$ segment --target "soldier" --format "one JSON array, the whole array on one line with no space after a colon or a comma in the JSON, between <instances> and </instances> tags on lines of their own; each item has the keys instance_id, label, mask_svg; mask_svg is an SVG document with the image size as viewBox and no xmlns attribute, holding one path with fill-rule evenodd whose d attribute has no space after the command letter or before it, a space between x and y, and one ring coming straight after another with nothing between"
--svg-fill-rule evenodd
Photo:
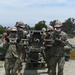
<instances>
[{"instance_id":1,"label":"soldier","mask_svg":"<svg viewBox=\"0 0 75 75\"><path fill-rule=\"evenodd\" d=\"M42 28L43 34L44 36L46 33L46 28Z\"/></svg>"},{"instance_id":2,"label":"soldier","mask_svg":"<svg viewBox=\"0 0 75 75\"><path fill-rule=\"evenodd\" d=\"M46 28L42 28L42 30L41 37L43 41L44 41L46 34Z\"/></svg>"},{"instance_id":3,"label":"soldier","mask_svg":"<svg viewBox=\"0 0 75 75\"><path fill-rule=\"evenodd\" d=\"M21 21L20 20L17 24L17 27L18 31L17 31L19 39L27 39L27 36L28 32L26 31L24 23ZM23 45L20 44L22 49L22 57L23 61L25 61L26 55L25 49L24 49Z\"/></svg>"},{"instance_id":4,"label":"soldier","mask_svg":"<svg viewBox=\"0 0 75 75\"><path fill-rule=\"evenodd\" d=\"M57 20L54 27L55 27L55 30L53 34L54 43L53 47L52 47L54 52L54 56L52 60L53 60L54 63L51 65L53 66L52 75L56 75L56 67L58 63L58 75L63 75L63 71L65 60L64 51L64 47L67 43L67 34L64 32L63 32L61 28L62 28L62 23L61 22Z\"/></svg>"},{"instance_id":5,"label":"soldier","mask_svg":"<svg viewBox=\"0 0 75 75\"><path fill-rule=\"evenodd\" d=\"M16 27L12 27L14 28L11 28L11 31L8 37L5 37L6 43L6 49L5 62L5 75L16 75L16 73L19 67L20 63L20 58L19 54L17 50L19 50L18 46L20 46L18 44L19 40L18 40L16 32L17 32L17 31Z\"/></svg>"},{"instance_id":6,"label":"soldier","mask_svg":"<svg viewBox=\"0 0 75 75\"><path fill-rule=\"evenodd\" d=\"M18 71L18 75L20 75L20 73L22 66L22 62L24 62L26 57L26 52L24 47L22 43L21 45L22 41L22 39L26 39L27 37L27 33L29 32L26 31L24 23L22 21L18 21L20 22L17 22L16 27L17 27L17 31L18 37L20 41L19 45L20 44L19 48L20 46L22 53L20 57L22 59L20 65L20 69ZM19 53L20 53L20 52L19 51Z\"/></svg>"},{"instance_id":7,"label":"soldier","mask_svg":"<svg viewBox=\"0 0 75 75\"><path fill-rule=\"evenodd\" d=\"M22 21L18 21L20 22L17 22L16 26L17 28L18 36L20 39L23 38L23 33L24 23Z\"/></svg>"},{"instance_id":8,"label":"soldier","mask_svg":"<svg viewBox=\"0 0 75 75\"><path fill-rule=\"evenodd\" d=\"M52 32L53 34L54 28L52 26L48 26L47 28L46 35L44 41L45 51L44 49L45 55L45 60L47 64L48 70L48 74L50 70L50 58L53 53L52 52L52 48L51 50L53 42L52 36Z\"/></svg>"}]
</instances>

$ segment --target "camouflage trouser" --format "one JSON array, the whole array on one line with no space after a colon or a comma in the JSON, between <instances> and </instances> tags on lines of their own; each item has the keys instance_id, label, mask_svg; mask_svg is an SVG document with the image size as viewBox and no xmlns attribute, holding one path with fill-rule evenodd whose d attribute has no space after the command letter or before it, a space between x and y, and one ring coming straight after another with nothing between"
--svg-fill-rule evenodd
<instances>
[{"instance_id":1,"label":"camouflage trouser","mask_svg":"<svg viewBox=\"0 0 75 75\"><path fill-rule=\"evenodd\" d=\"M20 59L16 58L6 58L5 61L5 75L16 75L17 70L19 69L21 61L20 63Z\"/></svg>"},{"instance_id":2,"label":"camouflage trouser","mask_svg":"<svg viewBox=\"0 0 75 75\"><path fill-rule=\"evenodd\" d=\"M50 64L49 68L50 66L49 75L56 75L56 67L58 63L58 75L63 75L63 71L65 62L65 57L64 57L56 56L58 57L54 57L50 59Z\"/></svg>"},{"instance_id":3,"label":"camouflage trouser","mask_svg":"<svg viewBox=\"0 0 75 75\"><path fill-rule=\"evenodd\" d=\"M53 74L54 72L54 66L55 62L54 57L50 57L49 61L48 70L49 75L55 75Z\"/></svg>"},{"instance_id":4,"label":"camouflage trouser","mask_svg":"<svg viewBox=\"0 0 75 75\"><path fill-rule=\"evenodd\" d=\"M25 62L26 55L26 52L24 48L22 50L22 58Z\"/></svg>"},{"instance_id":5,"label":"camouflage trouser","mask_svg":"<svg viewBox=\"0 0 75 75\"><path fill-rule=\"evenodd\" d=\"M45 50L45 57L44 58L47 64L47 68L49 69L50 68L49 65L50 55L49 57L50 53L50 50Z\"/></svg>"}]
</instances>

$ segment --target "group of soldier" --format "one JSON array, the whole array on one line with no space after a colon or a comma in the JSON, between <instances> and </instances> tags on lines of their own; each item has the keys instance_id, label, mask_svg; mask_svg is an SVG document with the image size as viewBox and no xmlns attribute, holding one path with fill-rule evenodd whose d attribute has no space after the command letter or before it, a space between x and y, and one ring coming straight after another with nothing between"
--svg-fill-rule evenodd
<instances>
[{"instance_id":1,"label":"group of soldier","mask_svg":"<svg viewBox=\"0 0 75 75\"><path fill-rule=\"evenodd\" d=\"M63 75L63 72L65 60L64 50L64 46L68 43L67 38L67 34L66 33L62 31L62 23L61 22L57 20L54 26L54 29L52 26L48 26L46 32L46 34L44 38L45 39L44 42L45 51L44 49L45 55L45 57L44 58L47 64L48 70L49 75L56 75L56 67L58 63L58 75ZM45 30L44 28L43 30ZM51 40L48 40L49 39Z\"/></svg>"},{"instance_id":2,"label":"group of soldier","mask_svg":"<svg viewBox=\"0 0 75 75\"><path fill-rule=\"evenodd\" d=\"M21 43L21 39L26 38L27 31L26 31L24 23L21 21L17 23L16 26L8 28L6 32L4 34L3 32L2 40L6 41L5 42L4 47L6 49L5 62L5 66L4 64L5 68L5 75L16 75L17 70L18 71L18 75L20 75L20 72L22 68L22 62L26 60L24 59L25 57L25 51L22 44Z\"/></svg>"},{"instance_id":3,"label":"group of soldier","mask_svg":"<svg viewBox=\"0 0 75 75\"><path fill-rule=\"evenodd\" d=\"M45 47L44 52L45 53L43 57L47 64L48 72L49 75L56 75L56 67L58 63L58 75L63 75L63 72L65 60L64 51L64 47L67 43L67 35L66 33L62 31L62 24L61 22L57 20L54 26L54 29L51 25L47 26L47 29L43 28L42 27L43 34L43 38L42 36L43 40L43 46ZM23 45L21 45L21 39L30 37L26 29L25 30L25 26L24 23L20 21L20 22L17 23L16 26L12 27L7 29L7 32L3 34L2 39L3 40L5 40L6 41L4 45L4 48L6 48L5 63L5 75L16 75L17 70L18 71L18 75L20 75L20 72L22 68L22 63L24 59L25 62L25 51L23 47ZM15 41L12 41L13 40Z\"/></svg>"}]
</instances>

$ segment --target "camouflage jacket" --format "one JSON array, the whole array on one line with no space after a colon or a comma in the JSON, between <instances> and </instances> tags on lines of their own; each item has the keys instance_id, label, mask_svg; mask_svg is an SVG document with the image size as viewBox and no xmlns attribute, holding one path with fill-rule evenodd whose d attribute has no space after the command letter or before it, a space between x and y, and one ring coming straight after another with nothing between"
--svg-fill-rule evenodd
<instances>
[{"instance_id":1,"label":"camouflage jacket","mask_svg":"<svg viewBox=\"0 0 75 75\"><path fill-rule=\"evenodd\" d=\"M44 42L46 49L48 47L49 49L51 45L52 48L53 43L54 43L52 34L47 34L45 37Z\"/></svg>"},{"instance_id":2,"label":"camouflage jacket","mask_svg":"<svg viewBox=\"0 0 75 75\"><path fill-rule=\"evenodd\" d=\"M21 47L19 43L20 41L18 37L16 35L15 39L11 33L7 39L6 37L6 53L5 58L14 58L12 57L20 58L22 53L21 51ZM17 34L18 33L14 34L17 35Z\"/></svg>"},{"instance_id":3,"label":"camouflage jacket","mask_svg":"<svg viewBox=\"0 0 75 75\"><path fill-rule=\"evenodd\" d=\"M49 57L53 57L54 52L52 48L53 48L53 44L54 42L52 33L51 35L48 35L50 34L46 35L44 42L46 43L44 43L45 49L46 54L48 51Z\"/></svg>"},{"instance_id":4,"label":"camouflage jacket","mask_svg":"<svg viewBox=\"0 0 75 75\"><path fill-rule=\"evenodd\" d=\"M64 47L67 43L67 34L64 32L62 30L60 34L59 34L55 32L53 34L54 43L53 46L54 55L57 56L64 56Z\"/></svg>"}]
</instances>

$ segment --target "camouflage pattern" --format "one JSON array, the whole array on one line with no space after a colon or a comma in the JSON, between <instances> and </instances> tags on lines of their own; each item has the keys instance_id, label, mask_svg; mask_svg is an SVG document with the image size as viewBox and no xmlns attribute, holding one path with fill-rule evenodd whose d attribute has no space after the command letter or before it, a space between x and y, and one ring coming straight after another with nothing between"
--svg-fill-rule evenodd
<instances>
[{"instance_id":1,"label":"camouflage pattern","mask_svg":"<svg viewBox=\"0 0 75 75\"><path fill-rule=\"evenodd\" d=\"M21 30L17 31L17 34L19 39L23 38L23 31L19 31Z\"/></svg>"},{"instance_id":2,"label":"camouflage pattern","mask_svg":"<svg viewBox=\"0 0 75 75\"><path fill-rule=\"evenodd\" d=\"M67 43L67 34L64 32L62 30L60 34L56 32L54 32L53 36L54 40L54 44L53 49L55 49L55 56L64 56L64 47Z\"/></svg>"},{"instance_id":3,"label":"camouflage pattern","mask_svg":"<svg viewBox=\"0 0 75 75\"><path fill-rule=\"evenodd\" d=\"M24 41L23 44L22 54L23 54L22 58L25 62L26 56L26 51L27 47L26 49L27 43L27 41ZM28 32L24 30L23 31L23 39L27 39L27 36ZM26 43L25 44L25 42L26 42Z\"/></svg>"},{"instance_id":4,"label":"camouflage pattern","mask_svg":"<svg viewBox=\"0 0 75 75\"><path fill-rule=\"evenodd\" d=\"M64 51L64 47L67 43L67 34L64 32L62 30L60 34L59 34L55 32L54 32L53 36L54 40L54 43L52 48L54 52L54 54L50 61L51 62L50 64L51 68L50 66L51 71L50 69L49 73L51 75L56 75L56 67L58 63L58 75L63 75L63 72L65 60Z\"/></svg>"},{"instance_id":5,"label":"camouflage pattern","mask_svg":"<svg viewBox=\"0 0 75 75\"><path fill-rule=\"evenodd\" d=\"M51 61L50 57L51 58L53 54L52 46L53 42L52 34L46 34L45 41L44 39L45 45L44 43L45 48L44 53L45 51L45 60L47 64L48 70L49 72L50 68L50 62L51 64L50 59Z\"/></svg>"},{"instance_id":6,"label":"camouflage pattern","mask_svg":"<svg viewBox=\"0 0 75 75\"><path fill-rule=\"evenodd\" d=\"M12 59L8 58L10 59L5 59L5 67L4 65L5 69L5 75L10 75L10 71L12 67L12 63L11 65L12 61Z\"/></svg>"},{"instance_id":7,"label":"camouflage pattern","mask_svg":"<svg viewBox=\"0 0 75 75\"><path fill-rule=\"evenodd\" d=\"M5 61L5 75L16 75L16 73L20 66L20 59L13 57L15 58L10 59L12 58L6 58Z\"/></svg>"},{"instance_id":8,"label":"camouflage pattern","mask_svg":"<svg viewBox=\"0 0 75 75\"><path fill-rule=\"evenodd\" d=\"M25 31L23 30L23 36L22 34L23 37L21 39L21 40L22 44L20 44L22 48L22 58L24 62L26 58L26 46L27 42L23 40L22 39L27 39L27 33L24 33ZM28 31L26 31L26 32L27 32ZM25 44L25 42L26 42L26 43Z\"/></svg>"},{"instance_id":9,"label":"camouflage pattern","mask_svg":"<svg viewBox=\"0 0 75 75\"><path fill-rule=\"evenodd\" d=\"M49 72L48 70L49 75L56 75L56 69L57 63L58 65L58 74L57 75L63 75L63 71L65 62L65 57L51 57L50 59L49 68L50 66Z\"/></svg>"},{"instance_id":10,"label":"camouflage pattern","mask_svg":"<svg viewBox=\"0 0 75 75\"><path fill-rule=\"evenodd\" d=\"M25 49L23 44L22 39L27 39L27 33L28 33L25 29L24 31L24 27L21 27L23 25L24 26L24 23L20 22L18 24L19 26L20 24L21 29L19 28L17 32L19 40L20 40L20 45L22 52L22 57L23 61L25 61L26 55Z\"/></svg>"},{"instance_id":11,"label":"camouflage pattern","mask_svg":"<svg viewBox=\"0 0 75 75\"><path fill-rule=\"evenodd\" d=\"M27 33L26 35L27 31L24 30L22 26L21 27L20 25L21 29L19 28L17 32L19 45L18 44L18 48L21 50L17 52L21 53L20 56L21 61L19 65L18 72L18 74L21 73L22 66L22 62L24 62L26 57L26 52L24 46L24 41L22 41L22 39L26 39L27 37L26 38Z\"/></svg>"},{"instance_id":12,"label":"camouflage pattern","mask_svg":"<svg viewBox=\"0 0 75 75\"><path fill-rule=\"evenodd\" d=\"M22 66L22 62L25 61L26 55L26 54L23 41L21 40L26 38L26 33L28 32L24 30L24 26L25 27L23 22L19 22L17 25L17 31L18 41L17 42L19 43L19 47L18 48L22 51L18 51L20 54L21 52L20 60L21 58L20 69L18 69L18 75L20 73Z\"/></svg>"},{"instance_id":13,"label":"camouflage pattern","mask_svg":"<svg viewBox=\"0 0 75 75\"><path fill-rule=\"evenodd\" d=\"M20 63L21 63L21 58L22 54L21 49L19 42L20 42L19 38L17 37L17 33L13 31L13 32L10 33L8 37L9 38L5 38L6 42L6 49L5 62L5 69L6 75L11 75L9 74L14 75L15 75L18 69L20 69L22 67Z\"/></svg>"},{"instance_id":14,"label":"camouflage pattern","mask_svg":"<svg viewBox=\"0 0 75 75\"><path fill-rule=\"evenodd\" d=\"M18 69L21 61L20 56L21 56L19 52L16 50L19 50L16 45L9 45L9 46L6 53L5 58L5 69L6 75L10 75L10 70L11 72L11 74L14 75L16 74L16 72Z\"/></svg>"}]
</instances>

